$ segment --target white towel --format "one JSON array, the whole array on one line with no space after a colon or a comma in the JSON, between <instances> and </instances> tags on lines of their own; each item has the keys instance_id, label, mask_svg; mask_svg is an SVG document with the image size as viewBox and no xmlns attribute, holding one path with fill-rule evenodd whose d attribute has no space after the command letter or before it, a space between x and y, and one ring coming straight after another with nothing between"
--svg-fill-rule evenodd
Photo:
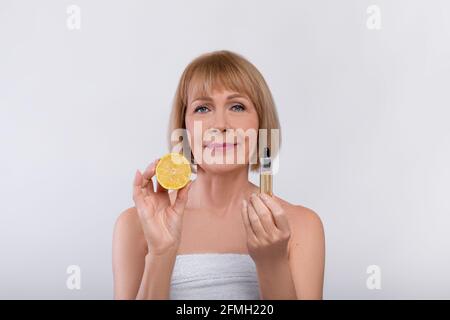
<instances>
[{"instance_id":1,"label":"white towel","mask_svg":"<svg viewBox=\"0 0 450 320\"><path fill-rule=\"evenodd\" d=\"M189 299L198 300L259 300L260 298L256 267L251 257L247 254L225 253L200 253L198 254L187 254L177 255L172 276L170 295L170 299L175 300Z\"/></svg>"}]
</instances>

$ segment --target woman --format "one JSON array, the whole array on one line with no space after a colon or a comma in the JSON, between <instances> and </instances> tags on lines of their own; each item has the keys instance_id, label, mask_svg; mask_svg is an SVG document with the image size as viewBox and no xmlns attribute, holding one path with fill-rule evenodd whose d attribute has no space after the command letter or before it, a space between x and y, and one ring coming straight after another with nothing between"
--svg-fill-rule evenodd
<instances>
[{"instance_id":1,"label":"woman","mask_svg":"<svg viewBox=\"0 0 450 320\"><path fill-rule=\"evenodd\" d=\"M155 191L153 181L158 158L142 173L138 170L134 178L133 195L135 206L124 211L117 220L114 231L113 250L114 298L119 299L322 299L325 253L323 225L317 214L306 207L291 204L275 196L264 196L259 193L259 188L248 180L249 169L258 170L259 162L250 162L256 149L251 146L250 136L235 135L238 142L230 144L215 143L233 131L256 131L260 129L279 130L279 122L272 96L263 77L251 63L241 56L228 51L218 51L202 55L188 65L179 82L172 109L169 136L178 128L186 129L196 179L177 191L169 192L157 184ZM239 150L244 152L244 161L230 163L217 161L199 161L199 155L210 153L208 159L231 154L235 155ZM200 133L201 145L195 144L192 137L198 138Z\"/></svg>"}]
</instances>

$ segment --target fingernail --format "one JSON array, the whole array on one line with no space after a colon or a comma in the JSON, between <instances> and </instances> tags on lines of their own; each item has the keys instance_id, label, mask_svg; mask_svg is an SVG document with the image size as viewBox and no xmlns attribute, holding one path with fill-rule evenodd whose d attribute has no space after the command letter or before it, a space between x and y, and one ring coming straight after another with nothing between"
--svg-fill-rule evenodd
<instances>
[{"instance_id":1,"label":"fingernail","mask_svg":"<svg viewBox=\"0 0 450 320\"><path fill-rule=\"evenodd\" d=\"M247 206L247 202L244 198L242 202L242 203L245 208Z\"/></svg>"}]
</instances>

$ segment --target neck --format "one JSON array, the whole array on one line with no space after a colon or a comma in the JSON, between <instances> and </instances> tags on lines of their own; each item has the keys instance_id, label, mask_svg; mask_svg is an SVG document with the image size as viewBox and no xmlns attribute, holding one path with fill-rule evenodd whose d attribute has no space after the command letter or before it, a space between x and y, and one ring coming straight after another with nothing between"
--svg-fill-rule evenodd
<instances>
[{"instance_id":1,"label":"neck","mask_svg":"<svg viewBox=\"0 0 450 320\"><path fill-rule=\"evenodd\" d=\"M206 172L199 166L197 170L197 177L192 185L191 189L193 197L193 203L194 207L205 209L211 209L211 212L221 213L225 213L230 209L235 209L236 205L241 208L242 199L247 199L251 193L257 191L257 187L248 180L248 173L249 167L245 166L229 172L216 173Z\"/></svg>"}]
</instances>

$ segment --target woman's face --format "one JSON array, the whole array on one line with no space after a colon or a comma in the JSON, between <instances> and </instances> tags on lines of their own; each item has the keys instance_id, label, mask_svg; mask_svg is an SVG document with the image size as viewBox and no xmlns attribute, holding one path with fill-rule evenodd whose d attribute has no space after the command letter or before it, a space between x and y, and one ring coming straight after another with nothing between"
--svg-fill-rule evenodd
<instances>
[{"instance_id":1,"label":"woman's face","mask_svg":"<svg viewBox=\"0 0 450 320\"><path fill-rule=\"evenodd\" d=\"M241 166L248 166L250 159L250 151L255 152L259 126L258 115L253 103L247 96L241 93L224 89L215 90L205 97L190 94L186 111L185 122L188 133L190 146L196 161L205 171L218 172L225 172ZM257 160L253 157L252 164Z\"/></svg>"}]
</instances>

